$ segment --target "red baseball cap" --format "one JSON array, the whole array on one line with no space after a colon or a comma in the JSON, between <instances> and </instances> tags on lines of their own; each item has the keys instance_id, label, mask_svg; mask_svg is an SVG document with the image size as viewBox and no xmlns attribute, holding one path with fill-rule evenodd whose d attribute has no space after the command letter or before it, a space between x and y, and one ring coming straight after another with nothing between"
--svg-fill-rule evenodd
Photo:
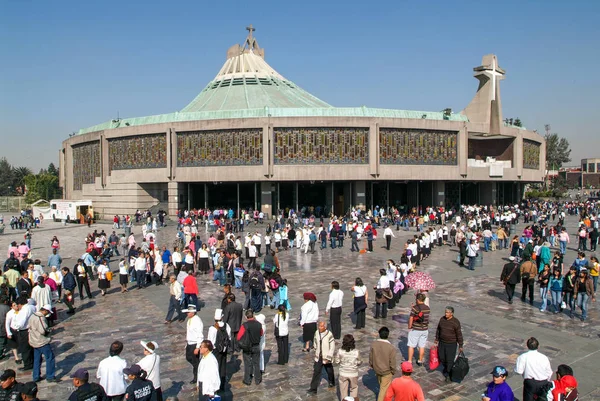
<instances>
[{"instance_id":1,"label":"red baseball cap","mask_svg":"<svg viewBox=\"0 0 600 401\"><path fill-rule=\"evenodd\" d=\"M411 362L407 361L401 363L401 368L402 372L406 372L408 373L413 372L413 366Z\"/></svg>"}]
</instances>

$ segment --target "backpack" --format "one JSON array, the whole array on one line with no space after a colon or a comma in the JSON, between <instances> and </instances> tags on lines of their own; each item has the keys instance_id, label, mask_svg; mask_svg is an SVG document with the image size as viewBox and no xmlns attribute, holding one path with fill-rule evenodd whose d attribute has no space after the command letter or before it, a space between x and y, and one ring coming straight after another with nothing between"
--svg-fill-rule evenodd
<instances>
[{"instance_id":1,"label":"backpack","mask_svg":"<svg viewBox=\"0 0 600 401\"><path fill-rule=\"evenodd\" d=\"M272 290L275 290L279 288L279 283L273 278L272 277L269 281L269 285Z\"/></svg>"},{"instance_id":2,"label":"backpack","mask_svg":"<svg viewBox=\"0 0 600 401\"><path fill-rule=\"evenodd\" d=\"M219 353L226 353L230 345L230 340L226 330L226 326L224 326L217 329L217 333L215 343L214 349Z\"/></svg>"},{"instance_id":3,"label":"backpack","mask_svg":"<svg viewBox=\"0 0 600 401\"><path fill-rule=\"evenodd\" d=\"M259 278L257 274L255 274L250 277L249 284L250 288L255 290L260 289L261 289L261 287Z\"/></svg>"}]
</instances>

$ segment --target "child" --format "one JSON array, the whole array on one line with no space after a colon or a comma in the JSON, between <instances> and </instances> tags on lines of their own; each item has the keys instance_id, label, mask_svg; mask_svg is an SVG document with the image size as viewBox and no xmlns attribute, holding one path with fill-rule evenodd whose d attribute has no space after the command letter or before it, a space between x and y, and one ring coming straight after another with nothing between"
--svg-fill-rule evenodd
<instances>
[{"instance_id":1,"label":"child","mask_svg":"<svg viewBox=\"0 0 600 401\"><path fill-rule=\"evenodd\" d=\"M280 305L284 305L287 311L291 311L292 310L288 297L288 292L287 279L282 279L282 284L279 288L279 303Z\"/></svg>"}]
</instances>

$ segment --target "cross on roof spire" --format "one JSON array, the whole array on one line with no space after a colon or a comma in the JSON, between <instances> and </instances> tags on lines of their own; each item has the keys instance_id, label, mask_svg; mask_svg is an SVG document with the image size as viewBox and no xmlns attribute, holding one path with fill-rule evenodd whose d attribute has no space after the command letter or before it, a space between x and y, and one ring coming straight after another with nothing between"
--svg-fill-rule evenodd
<instances>
[{"instance_id":1,"label":"cross on roof spire","mask_svg":"<svg viewBox=\"0 0 600 401\"><path fill-rule=\"evenodd\" d=\"M247 28L246 26L246 30L249 31L248 38L248 39L251 43L253 35L253 31L255 31L255 29L251 23Z\"/></svg>"}]
</instances>

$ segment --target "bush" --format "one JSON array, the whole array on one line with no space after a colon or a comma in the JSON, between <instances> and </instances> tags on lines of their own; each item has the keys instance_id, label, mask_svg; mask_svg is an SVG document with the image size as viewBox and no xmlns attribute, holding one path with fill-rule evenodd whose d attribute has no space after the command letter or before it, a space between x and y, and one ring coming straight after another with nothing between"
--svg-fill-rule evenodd
<instances>
[{"instance_id":1,"label":"bush","mask_svg":"<svg viewBox=\"0 0 600 401\"><path fill-rule=\"evenodd\" d=\"M535 190L531 190L525 194L526 198L530 199L533 198L545 198L554 196L553 191L550 190L546 191L537 190L533 189Z\"/></svg>"}]
</instances>

